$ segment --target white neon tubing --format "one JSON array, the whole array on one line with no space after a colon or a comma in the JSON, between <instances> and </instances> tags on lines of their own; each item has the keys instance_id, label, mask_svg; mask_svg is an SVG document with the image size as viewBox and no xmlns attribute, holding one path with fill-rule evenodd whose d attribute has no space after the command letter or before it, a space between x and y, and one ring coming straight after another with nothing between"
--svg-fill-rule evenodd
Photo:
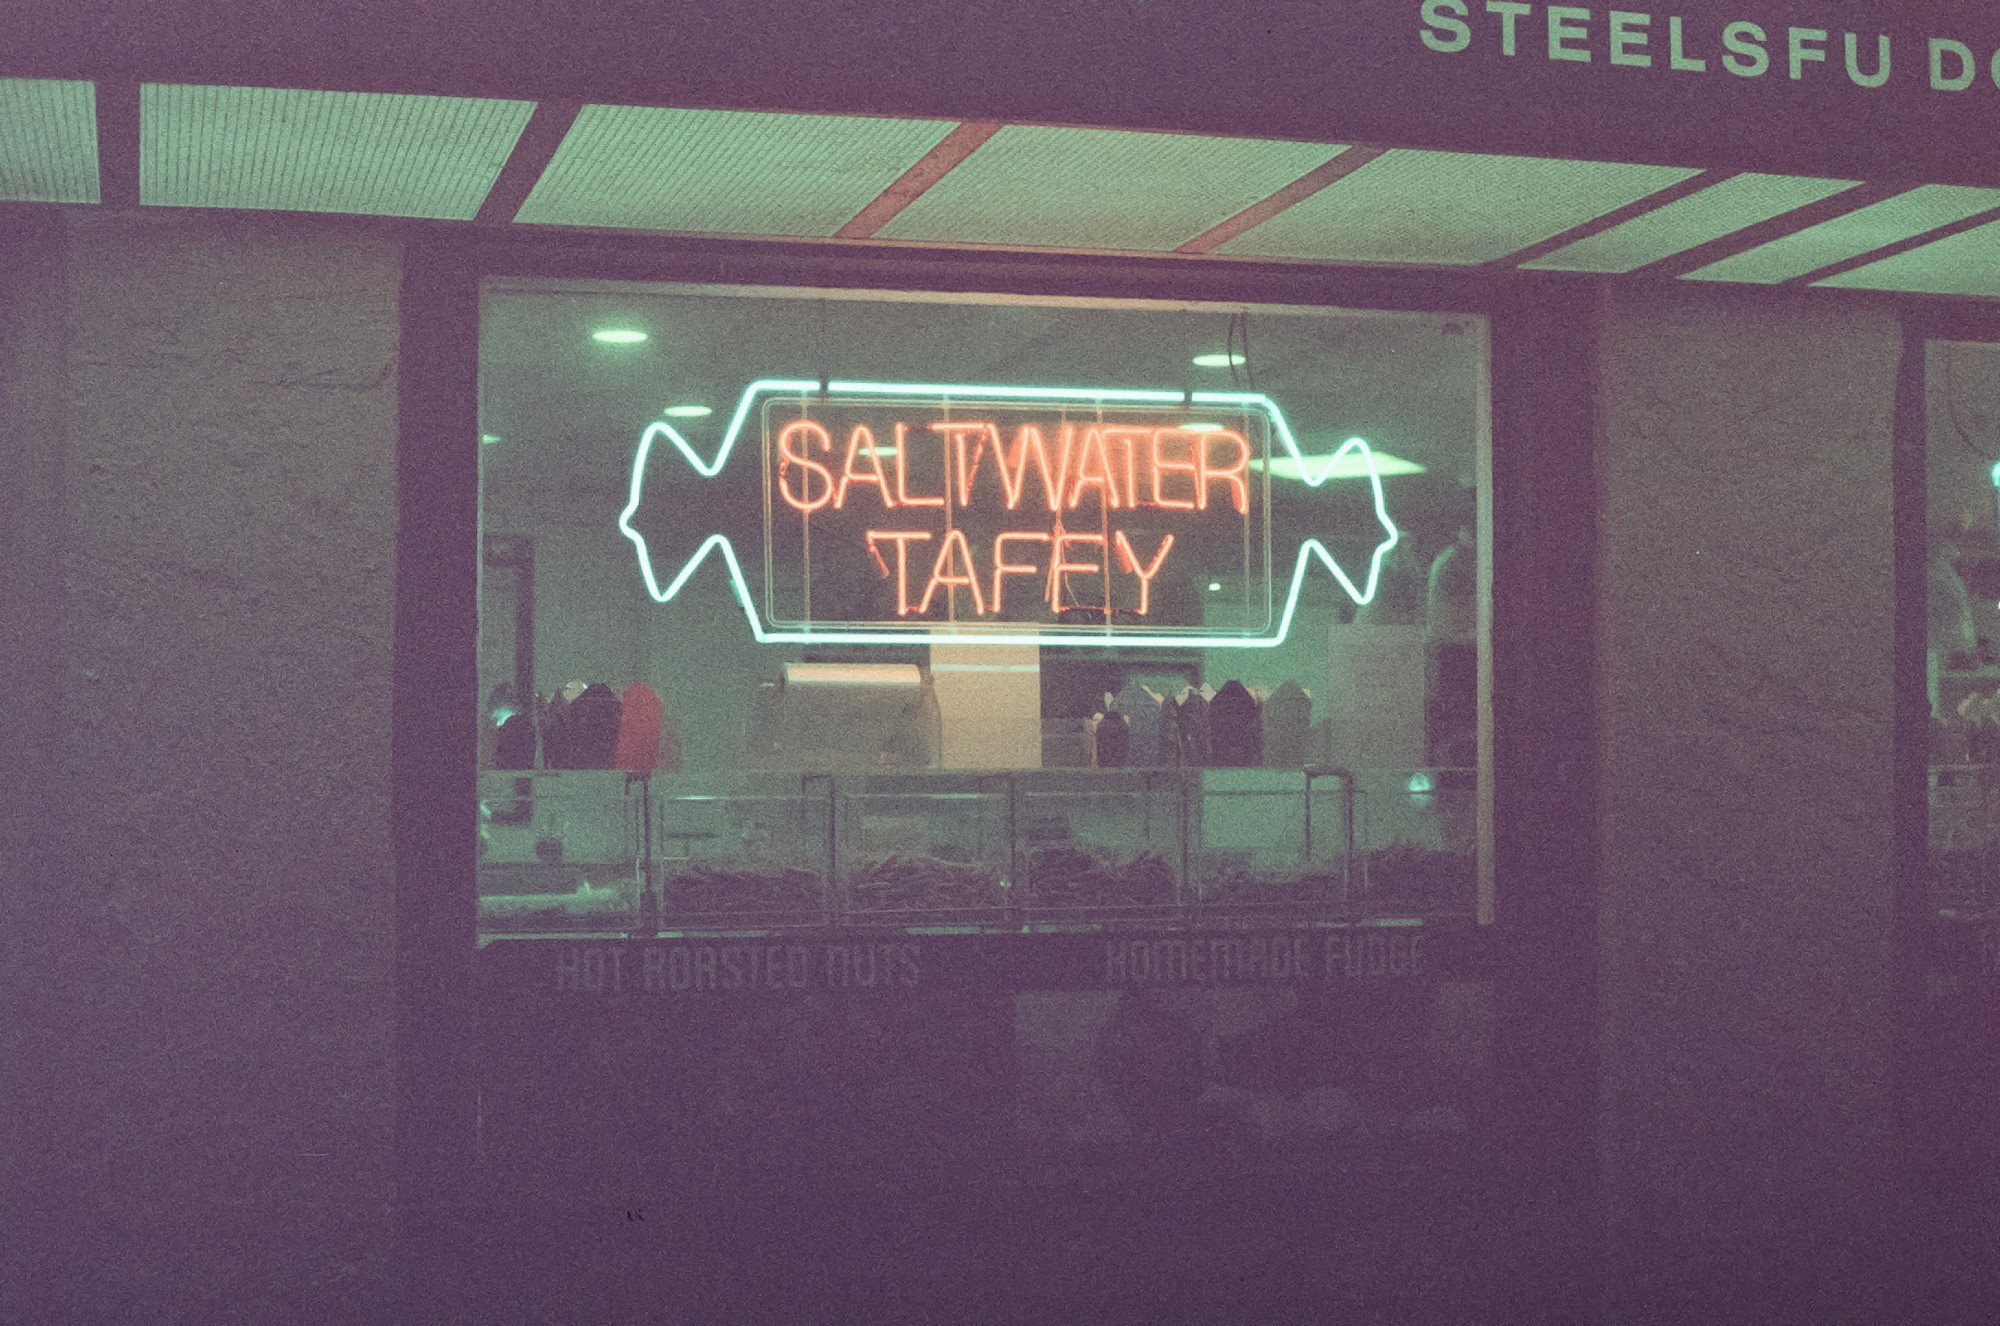
<instances>
[{"instance_id":1,"label":"white neon tubing","mask_svg":"<svg viewBox=\"0 0 2000 1326\"><path fill-rule=\"evenodd\" d=\"M1286 640L1310 558L1318 557L1357 606L1371 602L1378 588L1382 563L1400 540L1400 531L1388 513L1382 479L1367 441L1351 437L1311 473L1280 407L1267 394L1255 393L973 385L875 383L843 380L826 382L790 379L761 379L746 387L714 458L706 463L674 426L658 420L643 430L634 460L627 502L618 519L619 531L634 543L649 596L661 604L672 600L711 551L720 551L734 592L757 643L821 643L902 644L934 641L1093 647L1121 641L1168 647L1221 648L1272 648ZM640 506L645 467L656 436L670 441L699 476L713 478L722 470L760 393L776 395L909 396L1164 404L1185 403L1252 407L1267 416L1308 487L1321 487L1343 456L1358 452L1366 462L1375 514L1385 534L1371 555L1365 587L1358 588L1323 543L1310 537L1300 545L1286 602L1273 636L1179 636L1143 630L1114 631L1108 624L1101 633L990 630L972 627L943 632L921 627L872 632L838 625L827 630L769 631L763 626L730 539L719 532L706 538L663 589L656 575L645 539L629 522Z\"/></svg>"}]
</instances>

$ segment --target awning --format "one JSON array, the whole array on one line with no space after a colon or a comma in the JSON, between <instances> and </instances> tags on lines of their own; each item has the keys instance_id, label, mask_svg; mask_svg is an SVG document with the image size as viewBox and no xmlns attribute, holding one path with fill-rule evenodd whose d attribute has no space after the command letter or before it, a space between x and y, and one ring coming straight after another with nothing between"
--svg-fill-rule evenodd
<instances>
[{"instance_id":1,"label":"awning","mask_svg":"<svg viewBox=\"0 0 2000 1326\"><path fill-rule=\"evenodd\" d=\"M1794 175L1667 164L1432 150L1364 143L888 116L705 109L368 92L0 78L0 201L249 210L414 218L482 225L897 245L1173 256L1196 262L1268 261L1570 273L2000 297L2000 187Z\"/></svg>"}]
</instances>

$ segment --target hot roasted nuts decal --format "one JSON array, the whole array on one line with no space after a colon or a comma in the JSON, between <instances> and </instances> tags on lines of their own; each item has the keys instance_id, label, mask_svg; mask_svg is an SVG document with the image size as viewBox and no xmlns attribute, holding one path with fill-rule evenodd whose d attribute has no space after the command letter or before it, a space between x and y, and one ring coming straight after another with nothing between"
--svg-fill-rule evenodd
<instances>
[{"instance_id":1,"label":"hot roasted nuts decal","mask_svg":"<svg viewBox=\"0 0 2000 1326\"><path fill-rule=\"evenodd\" d=\"M809 944L754 941L677 942L628 945L562 944L553 947L554 990L567 993L631 993L667 995L684 993L911 988L922 978L922 945L914 942L874 942L859 940Z\"/></svg>"}]
</instances>

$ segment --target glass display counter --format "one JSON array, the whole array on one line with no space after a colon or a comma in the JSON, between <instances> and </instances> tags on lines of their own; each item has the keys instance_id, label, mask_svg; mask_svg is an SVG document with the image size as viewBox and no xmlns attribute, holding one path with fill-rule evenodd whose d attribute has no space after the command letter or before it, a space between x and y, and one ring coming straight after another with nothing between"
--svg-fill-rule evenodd
<instances>
[{"instance_id":1,"label":"glass display counter","mask_svg":"<svg viewBox=\"0 0 2000 1326\"><path fill-rule=\"evenodd\" d=\"M834 914L829 838L833 824L832 781L823 775L749 774L700 782L655 775L646 780L652 827L649 849L640 874L649 881L647 914L666 930L766 930L829 924Z\"/></svg>"},{"instance_id":2,"label":"glass display counter","mask_svg":"<svg viewBox=\"0 0 2000 1326\"><path fill-rule=\"evenodd\" d=\"M1334 923L1405 917L1470 917L1476 907L1470 770L1213 769L1135 768L831 773L742 772L724 777L589 770L485 773L481 777L480 927L483 933L761 933L820 928L1001 930Z\"/></svg>"},{"instance_id":3,"label":"glass display counter","mask_svg":"<svg viewBox=\"0 0 2000 1326\"><path fill-rule=\"evenodd\" d=\"M1190 803L1190 850L1198 909L1205 918L1240 916L1274 920L1338 919L1346 915L1355 897L1356 870L1357 794L1354 776L1344 771L1285 771L1258 769L1201 770L1197 797Z\"/></svg>"},{"instance_id":4,"label":"glass display counter","mask_svg":"<svg viewBox=\"0 0 2000 1326\"><path fill-rule=\"evenodd\" d=\"M1187 799L1190 776L1177 770L1050 770L1016 777L1016 872L1023 916L1031 922L1051 924L1115 921L1175 920L1190 900L1187 882Z\"/></svg>"},{"instance_id":5,"label":"glass display counter","mask_svg":"<svg viewBox=\"0 0 2000 1326\"><path fill-rule=\"evenodd\" d=\"M1467 768L1432 768L1413 770L1364 770L1359 773L1355 799L1358 821L1355 885L1349 919L1368 920L1407 916L1469 918L1477 912L1476 827L1476 772Z\"/></svg>"},{"instance_id":6,"label":"glass display counter","mask_svg":"<svg viewBox=\"0 0 2000 1326\"><path fill-rule=\"evenodd\" d=\"M645 780L612 770L566 770L562 771L490 771L480 774L478 853L479 927L488 933L565 933L627 929L635 920L640 897L646 823Z\"/></svg>"},{"instance_id":7,"label":"glass display counter","mask_svg":"<svg viewBox=\"0 0 2000 1326\"><path fill-rule=\"evenodd\" d=\"M1012 865L1010 812L1011 776L943 773L851 775L839 779L834 861L843 919L859 925L997 925L1009 921Z\"/></svg>"}]
</instances>

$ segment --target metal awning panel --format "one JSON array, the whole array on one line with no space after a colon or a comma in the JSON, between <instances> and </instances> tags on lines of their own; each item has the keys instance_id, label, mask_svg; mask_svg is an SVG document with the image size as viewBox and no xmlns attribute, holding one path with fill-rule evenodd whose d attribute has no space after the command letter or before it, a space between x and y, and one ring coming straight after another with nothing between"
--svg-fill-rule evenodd
<instances>
[{"instance_id":1,"label":"metal awning panel","mask_svg":"<svg viewBox=\"0 0 2000 1326\"><path fill-rule=\"evenodd\" d=\"M534 107L526 101L258 88L147 84L140 91L139 198L141 205L340 213L447 220L471 220L497 178Z\"/></svg>"},{"instance_id":2,"label":"metal awning panel","mask_svg":"<svg viewBox=\"0 0 2000 1326\"><path fill-rule=\"evenodd\" d=\"M1148 252L1301 262L1493 268L2000 297L2000 188L1878 182L1651 165L1138 130L852 115L532 102L526 100L159 83L105 89L81 80L0 78L0 202L129 205L135 180L141 206L289 211L769 238L862 240L1090 252Z\"/></svg>"},{"instance_id":3,"label":"metal awning panel","mask_svg":"<svg viewBox=\"0 0 2000 1326\"><path fill-rule=\"evenodd\" d=\"M1366 263L1466 265L1493 261L1700 173L1692 168L1568 161L1398 149L1219 247L1227 255Z\"/></svg>"},{"instance_id":4,"label":"metal awning panel","mask_svg":"<svg viewBox=\"0 0 2000 1326\"><path fill-rule=\"evenodd\" d=\"M2000 297L2000 222L1989 222L1814 283L1839 288L1933 294Z\"/></svg>"},{"instance_id":5,"label":"metal awning panel","mask_svg":"<svg viewBox=\"0 0 2000 1326\"><path fill-rule=\"evenodd\" d=\"M0 78L0 201L58 203L97 203L99 199L99 166L95 124L96 106L94 86L89 82Z\"/></svg>"},{"instance_id":6,"label":"metal awning panel","mask_svg":"<svg viewBox=\"0 0 2000 1326\"><path fill-rule=\"evenodd\" d=\"M881 237L904 240L1131 251L1169 251L1218 225L1340 154L1344 145L1020 125L1004 128L884 226Z\"/></svg>"},{"instance_id":7,"label":"metal awning panel","mask_svg":"<svg viewBox=\"0 0 2000 1326\"><path fill-rule=\"evenodd\" d=\"M516 218L520 223L795 237L829 238L944 138L955 125L951 121L585 105Z\"/></svg>"},{"instance_id":8,"label":"metal awning panel","mask_svg":"<svg viewBox=\"0 0 2000 1326\"><path fill-rule=\"evenodd\" d=\"M1770 284L1790 280L1963 219L2000 204L2000 190L1947 185L1923 185L1883 201L1799 231L1688 273L1687 279Z\"/></svg>"},{"instance_id":9,"label":"metal awning panel","mask_svg":"<svg viewBox=\"0 0 2000 1326\"><path fill-rule=\"evenodd\" d=\"M1741 173L1520 265L1525 269L1610 274L1625 273L1672 256L1853 187L1858 181Z\"/></svg>"}]
</instances>

